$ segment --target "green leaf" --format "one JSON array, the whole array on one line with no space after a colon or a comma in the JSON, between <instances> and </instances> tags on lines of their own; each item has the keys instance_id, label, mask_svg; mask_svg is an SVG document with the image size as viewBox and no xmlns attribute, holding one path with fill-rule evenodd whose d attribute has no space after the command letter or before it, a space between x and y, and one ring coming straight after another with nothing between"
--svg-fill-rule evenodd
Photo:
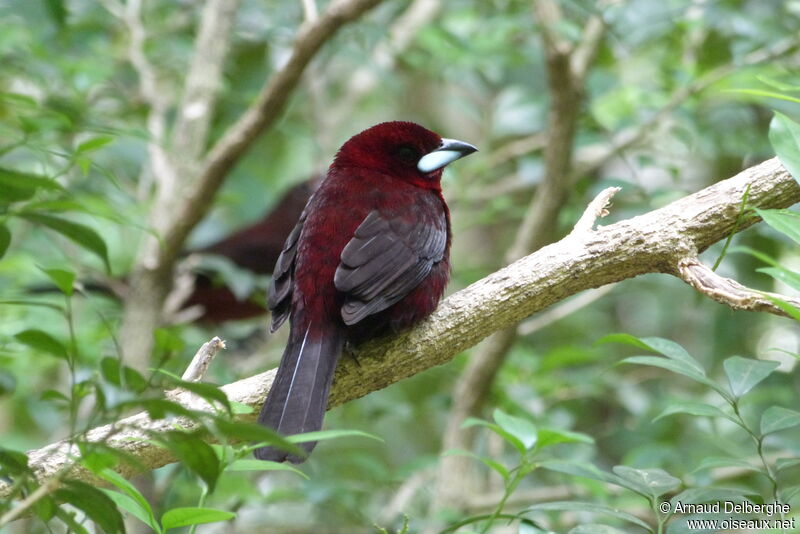
<instances>
[{"instance_id":1,"label":"green leaf","mask_svg":"<svg viewBox=\"0 0 800 534\"><path fill-rule=\"evenodd\" d=\"M527 449L522 441L507 431L502 428L497 424L475 418L467 418L462 424L462 428L467 428L473 426L484 426L500 436L515 448L521 455L525 454Z\"/></svg>"},{"instance_id":2,"label":"green leaf","mask_svg":"<svg viewBox=\"0 0 800 534\"><path fill-rule=\"evenodd\" d=\"M141 505L129 496L106 488L100 488L115 504L118 508L126 511L150 527L154 532L158 533L162 532L161 526L155 520L152 514L148 515L147 511L140 506Z\"/></svg>"},{"instance_id":3,"label":"green leaf","mask_svg":"<svg viewBox=\"0 0 800 534\"><path fill-rule=\"evenodd\" d=\"M507 519L510 522L519 519L519 516L510 514L493 512L489 514L483 514L471 516L465 519L450 524L437 534L449 534L457 531L464 526L489 520Z\"/></svg>"},{"instance_id":4,"label":"green leaf","mask_svg":"<svg viewBox=\"0 0 800 534\"><path fill-rule=\"evenodd\" d=\"M122 377L124 380L124 385L128 390L139 394L148 388L148 382L141 373L131 367L122 365Z\"/></svg>"},{"instance_id":5,"label":"green leaf","mask_svg":"<svg viewBox=\"0 0 800 534\"><path fill-rule=\"evenodd\" d=\"M789 210L781 209L771 209L767 210L761 209L755 209L759 216L771 227L792 239L796 244L800 245L800 213L793 212Z\"/></svg>"},{"instance_id":6,"label":"green leaf","mask_svg":"<svg viewBox=\"0 0 800 534\"><path fill-rule=\"evenodd\" d=\"M0 259L4 256L10 244L11 240L11 234L5 225L0 223Z\"/></svg>"},{"instance_id":7,"label":"green leaf","mask_svg":"<svg viewBox=\"0 0 800 534\"><path fill-rule=\"evenodd\" d=\"M210 403L217 402L221 404L230 415L232 411L230 403L225 392L221 390L218 386L208 383L184 381L185 380L173 380L172 384L177 387L187 390L201 397Z\"/></svg>"},{"instance_id":8,"label":"green leaf","mask_svg":"<svg viewBox=\"0 0 800 534\"><path fill-rule=\"evenodd\" d=\"M756 250L749 247L743 246L736 246L731 249L732 252L746 253L762 261L775 267L778 267L779 265L776 261L768 255Z\"/></svg>"},{"instance_id":9,"label":"green leaf","mask_svg":"<svg viewBox=\"0 0 800 534\"><path fill-rule=\"evenodd\" d=\"M164 328L157 328L154 334L154 337L156 345L156 349L161 352L168 353L173 353L182 351L185 345L183 339L170 329Z\"/></svg>"},{"instance_id":10,"label":"green leaf","mask_svg":"<svg viewBox=\"0 0 800 534\"><path fill-rule=\"evenodd\" d=\"M28 466L28 458L26 454L22 452L0 447L0 472L6 473L15 476L23 475L32 472Z\"/></svg>"},{"instance_id":11,"label":"green leaf","mask_svg":"<svg viewBox=\"0 0 800 534\"><path fill-rule=\"evenodd\" d=\"M64 481L62 487L53 493L54 497L77 508L82 511L93 521L108 534L125 533L123 518L112 500L102 491L88 484L74 480Z\"/></svg>"},{"instance_id":12,"label":"green leaf","mask_svg":"<svg viewBox=\"0 0 800 534\"><path fill-rule=\"evenodd\" d=\"M67 14L67 10L64 4L63 0L45 0L44 4L47 12L58 28L60 29L65 26Z\"/></svg>"},{"instance_id":13,"label":"green leaf","mask_svg":"<svg viewBox=\"0 0 800 534\"><path fill-rule=\"evenodd\" d=\"M543 448L561 443L580 443L593 444L594 440L591 436L581 433L561 429L541 428L538 432L538 438L537 447Z\"/></svg>"},{"instance_id":14,"label":"green leaf","mask_svg":"<svg viewBox=\"0 0 800 534\"><path fill-rule=\"evenodd\" d=\"M347 437L360 437L372 439L381 442L385 442L382 438L378 436L361 431L355 430L325 430L323 431L316 431L293 435L286 438L290 443L301 443L313 441L322 441Z\"/></svg>"},{"instance_id":15,"label":"green leaf","mask_svg":"<svg viewBox=\"0 0 800 534\"><path fill-rule=\"evenodd\" d=\"M643 469L636 469L626 466L620 465L613 467L612 471L622 479L632 484L631 489L637 488L644 489L645 493L655 498L672 491L681 486L681 480L670 475L665 471L659 468Z\"/></svg>"},{"instance_id":16,"label":"green leaf","mask_svg":"<svg viewBox=\"0 0 800 534\"><path fill-rule=\"evenodd\" d=\"M110 266L106 244L100 236L95 230L87 226L54 216L37 213L23 212L18 215L28 220L45 226L56 232L61 234L84 248L94 253L103 260L106 270L110 272Z\"/></svg>"},{"instance_id":17,"label":"green leaf","mask_svg":"<svg viewBox=\"0 0 800 534\"><path fill-rule=\"evenodd\" d=\"M695 472L707 469L734 467L740 469L757 472L762 472L764 470L744 460L728 457L705 457L693 471Z\"/></svg>"},{"instance_id":18,"label":"green leaf","mask_svg":"<svg viewBox=\"0 0 800 534\"><path fill-rule=\"evenodd\" d=\"M120 364L118 358L107 356L100 360L100 368L101 374L105 380L114 385L119 387L121 384Z\"/></svg>"},{"instance_id":19,"label":"green leaf","mask_svg":"<svg viewBox=\"0 0 800 534\"><path fill-rule=\"evenodd\" d=\"M705 375L705 370L682 346L670 340L656 337L640 338L627 334L618 333L605 336L596 342L599 344L612 342L631 345L635 347L660 353L670 359L680 363L682 368L691 370L696 374Z\"/></svg>"},{"instance_id":20,"label":"green leaf","mask_svg":"<svg viewBox=\"0 0 800 534\"><path fill-rule=\"evenodd\" d=\"M788 83L763 75L756 75L756 79L757 79L763 83L772 87L780 91L788 92L800 90L800 86L793 84Z\"/></svg>"},{"instance_id":21,"label":"green leaf","mask_svg":"<svg viewBox=\"0 0 800 534\"><path fill-rule=\"evenodd\" d=\"M232 411L233 415L238 415L251 414L255 412L254 408L244 403L236 401L231 401Z\"/></svg>"},{"instance_id":22,"label":"green leaf","mask_svg":"<svg viewBox=\"0 0 800 534\"><path fill-rule=\"evenodd\" d=\"M594 465L586 463L573 461L553 460L546 460L539 463L541 467L550 470L571 475L609 483L618 486L622 486L619 477L601 470Z\"/></svg>"},{"instance_id":23,"label":"green leaf","mask_svg":"<svg viewBox=\"0 0 800 534\"><path fill-rule=\"evenodd\" d=\"M776 470L781 471L794 468L795 467L800 466L800 458L779 458L776 462Z\"/></svg>"},{"instance_id":24,"label":"green leaf","mask_svg":"<svg viewBox=\"0 0 800 534\"><path fill-rule=\"evenodd\" d=\"M538 511L560 511L587 512L610 516L640 526L650 533L651 529L650 525L633 515L611 507L603 505L588 502L572 501L557 501L538 504L531 506L524 511L525 514Z\"/></svg>"},{"instance_id":25,"label":"green leaf","mask_svg":"<svg viewBox=\"0 0 800 534\"><path fill-rule=\"evenodd\" d=\"M75 520L75 513L71 511L67 511L66 507L57 507L55 513L55 515L69 528L68 532L71 534L90 534L87 529Z\"/></svg>"},{"instance_id":26,"label":"green leaf","mask_svg":"<svg viewBox=\"0 0 800 534\"><path fill-rule=\"evenodd\" d=\"M305 453L287 438L270 429L258 424L238 421L234 421L221 417L217 417L214 424L219 433L226 438L233 441L241 441L260 442L254 448L266 445L274 446L297 455L303 456Z\"/></svg>"},{"instance_id":27,"label":"green leaf","mask_svg":"<svg viewBox=\"0 0 800 534\"><path fill-rule=\"evenodd\" d=\"M76 150L77 153L85 153L96 150L114 141L114 137L108 136L99 136L87 140L79 144Z\"/></svg>"},{"instance_id":28,"label":"green leaf","mask_svg":"<svg viewBox=\"0 0 800 534\"><path fill-rule=\"evenodd\" d=\"M613 334L610 334L603 337L596 341L596 344L617 343L627 344L644 350L652 350L650 346L637 337L624 333L617 333Z\"/></svg>"},{"instance_id":29,"label":"green leaf","mask_svg":"<svg viewBox=\"0 0 800 534\"><path fill-rule=\"evenodd\" d=\"M59 358L67 360L68 354L65 346L58 340L46 332L36 329L30 329L17 333L14 337L20 342L38 351L50 354Z\"/></svg>"},{"instance_id":30,"label":"green leaf","mask_svg":"<svg viewBox=\"0 0 800 534\"><path fill-rule=\"evenodd\" d=\"M186 508L175 508L168 511L161 517L161 523L164 530L192 525L209 523L229 520L235 518L236 514L227 511L205 508L184 507Z\"/></svg>"},{"instance_id":31,"label":"green leaf","mask_svg":"<svg viewBox=\"0 0 800 534\"><path fill-rule=\"evenodd\" d=\"M764 273L781 282L789 286L796 291L800 291L800 274L780 266L775 267L767 267L756 269L757 272Z\"/></svg>"},{"instance_id":32,"label":"green leaf","mask_svg":"<svg viewBox=\"0 0 800 534\"><path fill-rule=\"evenodd\" d=\"M298 475L306 479L309 479L308 475L296 468L288 464L271 461L254 459L239 459L230 464L225 471L241 472L246 471L288 471Z\"/></svg>"},{"instance_id":33,"label":"green leaf","mask_svg":"<svg viewBox=\"0 0 800 534\"><path fill-rule=\"evenodd\" d=\"M44 272L59 289L63 293L70 297L73 294L74 284L76 277L74 273L70 271L62 269L48 269L40 267L38 268Z\"/></svg>"},{"instance_id":34,"label":"green leaf","mask_svg":"<svg viewBox=\"0 0 800 534\"><path fill-rule=\"evenodd\" d=\"M738 398L749 392L752 388L765 379L780 365L779 362L758 360L746 358L739 356L734 356L727 359L722 363L729 382L732 394Z\"/></svg>"},{"instance_id":35,"label":"green leaf","mask_svg":"<svg viewBox=\"0 0 800 534\"><path fill-rule=\"evenodd\" d=\"M48 302L43 302L34 300L18 299L0 299L0 304L4 305L25 306L29 306L46 308L63 313L64 311L64 307Z\"/></svg>"},{"instance_id":36,"label":"green leaf","mask_svg":"<svg viewBox=\"0 0 800 534\"><path fill-rule=\"evenodd\" d=\"M40 396L41 400L49 401L62 402L68 404L70 399L62 393L52 389L48 389L43 392Z\"/></svg>"},{"instance_id":37,"label":"green leaf","mask_svg":"<svg viewBox=\"0 0 800 534\"><path fill-rule=\"evenodd\" d=\"M510 475L509 470L502 464L488 457L481 456L466 450L456 449L452 449L442 453L442 456L466 456L479 461L502 476L503 479L507 481Z\"/></svg>"},{"instance_id":38,"label":"green leaf","mask_svg":"<svg viewBox=\"0 0 800 534\"><path fill-rule=\"evenodd\" d=\"M110 446L102 442L93 442L77 441L80 453L80 463L89 469L99 474L104 469L123 464L129 467L132 471L139 472L147 471L145 467L138 458L129 453Z\"/></svg>"},{"instance_id":39,"label":"green leaf","mask_svg":"<svg viewBox=\"0 0 800 534\"><path fill-rule=\"evenodd\" d=\"M536 444L538 437L538 432L536 426L531 422L525 419L507 414L498 408L493 411L493 419L500 427L520 441L526 450L531 449Z\"/></svg>"},{"instance_id":40,"label":"green leaf","mask_svg":"<svg viewBox=\"0 0 800 534\"><path fill-rule=\"evenodd\" d=\"M653 366L662 368L687 377L710 387L727 399L729 398L729 393L722 388L719 384L709 379L703 374L697 373L694 369L694 367L678 361L656 356L636 356L624 359L621 363L629 363Z\"/></svg>"},{"instance_id":41,"label":"green leaf","mask_svg":"<svg viewBox=\"0 0 800 534\"><path fill-rule=\"evenodd\" d=\"M791 102L800 103L800 99L781 93L757 89L730 89L726 91L737 93L767 98L772 98ZM776 117L778 114L776 111Z\"/></svg>"},{"instance_id":42,"label":"green leaf","mask_svg":"<svg viewBox=\"0 0 800 534\"><path fill-rule=\"evenodd\" d=\"M661 338L651 337L647 338L642 338L643 342L654 351L660 353L669 358L675 361L680 362L689 368L693 369L697 374L705 375L705 369L680 345L670 340Z\"/></svg>"},{"instance_id":43,"label":"green leaf","mask_svg":"<svg viewBox=\"0 0 800 534\"><path fill-rule=\"evenodd\" d=\"M38 518L46 522L55 517L58 509L54 499L50 496L45 496L44 498L40 499L34 503L34 512Z\"/></svg>"},{"instance_id":44,"label":"green leaf","mask_svg":"<svg viewBox=\"0 0 800 534\"><path fill-rule=\"evenodd\" d=\"M110 490L106 490L107 495L121 507L131 513L155 531L160 533L160 528L156 520L149 503L141 493L127 480L116 472L110 469L104 469L97 473L102 478L115 486L124 492L124 495Z\"/></svg>"},{"instance_id":45,"label":"green leaf","mask_svg":"<svg viewBox=\"0 0 800 534\"><path fill-rule=\"evenodd\" d=\"M736 420L731 416L715 406L703 403L690 401L678 401L673 402L656 417L652 420L655 422L665 417L677 414L685 414L704 417L721 417L732 421Z\"/></svg>"},{"instance_id":46,"label":"green leaf","mask_svg":"<svg viewBox=\"0 0 800 534\"><path fill-rule=\"evenodd\" d=\"M79 443L78 445L81 453L80 458L80 464L96 474L98 474L103 471L112 469L117 463L117 456L103 449L94 447L88 443Z\"/></svg>"},{"instance_id":47,"label":"green leaf","mask_svg":"<svg viewBox=\"0 0 800 534\"><path fill-rule=\"evenodd\" d=\"M799 308L793 304L778 298L776 298L770 295L765 295L766 298L776 306L786 313L790 317L799 322L800 322L800 308Z\"/></svg>"},{"instance_id":48,"label":"green leaf","mask_svg":"<svg viewBox=\"0 0 800 534\"><path fill-rule=\"evenodd\" d=\"M793 177L800 183L800 125L782 113L776 112L770 124L769 133L769 139L780 161Z\"/></svg>"},{"instance_id":49,"label":"green leaf","mask_svg":"<svg viewBox=\"0 0 800 534\"><path fill-rule=\"evenodd\" d=\"M209 492L213 492L221 471L218 458L211 446L196 435L177 431L161 432L156 438L162 443L182 462L185 467L199 476L207 484Z\"/></svg>"},{"instance_id":50,"label":"green leaf","mask_svg":"<svg viewBox=\"0 0 800 534\"><path fill-rule=\"evenodd\" d=\"M35 194L38 189L57 190L64 190L59 184L50 178L30 173L20 172L0 167L0 202L5 202L7 203L28 200Z\"/></svg>"},{"instance_id":51,"label":"green leaf","mask_svg":"<svg viewBox=\"0 0 800 534\"><path fill-rule=\"evenodd\" d=\"M790 428L800 425L800 412L777 406L771 406L764 411L761 418L760 426L762 435L764 435Z\"/></svg>"}]
</instances>

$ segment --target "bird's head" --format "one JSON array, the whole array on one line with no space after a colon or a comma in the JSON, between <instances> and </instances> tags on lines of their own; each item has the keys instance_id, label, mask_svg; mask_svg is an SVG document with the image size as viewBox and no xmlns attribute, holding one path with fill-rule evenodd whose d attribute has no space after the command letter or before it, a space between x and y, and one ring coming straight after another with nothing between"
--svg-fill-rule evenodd
<instances>
[{"instance_id":1,"label":"bird's head","mask_svg":"<svg viewBox=\"0 0 800 534\"><path fill-rule=\"evenodd\" d=\"M350 167L373 170L385 175L402 180L427 189L439 190L442 170L448 164L478 150L468 143L451 139L444 139L437 134L417 124L410 122L395 121L382 123L365 130L349 139L340 149L331 168L343 169Z\"/></svg>"}]
</instances>

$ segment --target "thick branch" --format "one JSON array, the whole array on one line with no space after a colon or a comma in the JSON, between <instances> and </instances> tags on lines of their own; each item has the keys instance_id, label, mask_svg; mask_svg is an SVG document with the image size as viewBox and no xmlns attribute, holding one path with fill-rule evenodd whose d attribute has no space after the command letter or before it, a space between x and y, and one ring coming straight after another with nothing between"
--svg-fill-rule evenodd
<instances>
[{"instance_id":1,"label":"thick branch","mask_svg":"<svg viewBox=\"0 0 800 534\"><path fill-rule=\"evenodd\" d=\"M678 262L678 276L697 290L712 299L738 310L759 311L788 316L781 308L775 305L771 299L778 299L800 308L800 299L785 296L756 290L746 287L734 280L721 276L703 264L695 257L688 257Z\"/></svg>"},{"instance_id":2,"label":"thick branch","mask_svg":"<svg viewBox=\"0 0 800 534\"><path fill-rule=\"evenodd\" d=\"M679 276L681 261L727 237L735 229L742 198L748 188L750 205L761 208L784 208L800 201L800 186L775 158L652 212L596 229L572 234L488 276L446 299L428 320L406 332L391 338L372 341L358 348L355 358L345 358L338 367L329 406L344 403L450 360L461 351L474 345L493 332L511 326L527 316L579 292L648 273L661 272ZM143 412L112 425L91 430L86 437L90 441L107 440L108 445L134 455L146 468L153 469L176 460L146 437L145 431L157 432L175 428L176 424L190 430L197 427L196 422L181 418L152 421ZM222 387L231 400L259 409L275 375L273 370ZM62 470L70 462L66 442L60 442L29 453L30 463L42 478L48 478ZM197 410L205 405L186 392L176 392L174 398ZM88 472L76 469L71 475L91 480ZM121 473L131 475L132 468L123 467ZM0 496L7 495L8 486L0 488ZM754 221L749 220L739 226L739 231Z\"/></svg>"}]
</instances>

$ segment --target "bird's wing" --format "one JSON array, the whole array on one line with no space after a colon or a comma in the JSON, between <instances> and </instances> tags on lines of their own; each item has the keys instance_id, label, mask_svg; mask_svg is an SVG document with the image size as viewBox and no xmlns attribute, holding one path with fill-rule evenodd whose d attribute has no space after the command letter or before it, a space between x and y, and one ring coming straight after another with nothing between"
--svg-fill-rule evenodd
<instances>
[{"instance_id":1,"label":"bird's wing","mask_svg":"<svg viewBox=\"0 0 800 534\"><path fill-rule=\"evenodd\" d=\"M445 252L447 239L447 224L443 212L439 217L413 220L409 218L385 218L373 210L358 227L353 237L344 248L334 278L335 287L346 296L340 313L346 325L353 325L370 315L380 312L399 301L425 279L434 264L442 260Z\"/></svg>"},{"instance_id":2,"label":"bird's wing","mask_svg":"<svg viewBox=\"0 0 800 534\"><path fill-rule=\"evenodd\" d=\"M280 327L290 314L294 268L298 241L307 217L307 211L304 210L294 228L287 238L285 243L276 263L268 292L267 304L272 316L270 329L273 333Z\"/></svg>"}]
</instances>

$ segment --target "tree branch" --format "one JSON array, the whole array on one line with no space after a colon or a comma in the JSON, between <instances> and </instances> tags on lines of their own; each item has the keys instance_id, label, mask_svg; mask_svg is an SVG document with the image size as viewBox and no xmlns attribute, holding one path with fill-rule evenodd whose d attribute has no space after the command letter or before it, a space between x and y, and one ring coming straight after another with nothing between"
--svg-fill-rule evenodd
<instances>
[{"instance_id":1,"label":"tree branch","mask_svg":"<svg viewBox=\"0 0 800 534\"><path fill-rule=\"evenodd\" d=\"M729 232L741 230L755 222L755 218L736 225L742 198L748 188L750 206L761 208L784 208L800 201L800 186L775 158L657 210L607 226L576 232L492 274L444 300L430 318L414 328L393 337L370 341L357 348L354 358L344 358L337 370L329 406L337 406L435 366L443 364L495 331L506 328L532 314L581 291L628 279L642 274L659 272L680 276L682 262L728 236ZM175 461L174 457L151 440L148 433L170 430L178 426L190 431L197 428L198 422L180 417L153 421L143 412L113 424L91 430L83 438L92 442L105 441L107 445L134 455L146 469L153 469ZM42 480L50 478L72 463L78 452L64 440L29 453L30 465ZM231 400L249 405L257 412L273 380L275 371L271 370L221 387ZM192 409L209 410L208 405L187 391L170 392L172 398ZM95 482L89 471L76 467L68 475ZM123 465L118 468L125 477L134 474L134 467ZM8 495L9 486L0 484L0 497ZM252 414L242 418L254 419Z\"/></svg>"},{"instance_id":2,"label":"tree branch","mask_svg":"<svg viewBox=\"0 0 800 534\"><path fill-rule=\"evenodd\" d=\"M800 299L772 293L755 290L744 286L736 281L719 275L703 264L696 257L692 256L679 261L677 267L677 275L687 283L710 298L737 310L760 311L789 317L780 307L775 305L771 299L778 299L800 308Z\"/></svg>"},{"instance_id":3,"label":"tree branch","mask_svg":"<svg viewBox=\"0 0 800 534\"><path fill-rule=\"evenodd\" d=\"M182 166L193 162L203 154L213 116L216 100L222 84L224 65L231 39L230 35L235 21L235 15L239 5L239 0L209 0L203 9L194 51L186 79L183 98L178 110L172 137L172 151L174 156L184 161Z\"/></svg>"}]
</instances>

